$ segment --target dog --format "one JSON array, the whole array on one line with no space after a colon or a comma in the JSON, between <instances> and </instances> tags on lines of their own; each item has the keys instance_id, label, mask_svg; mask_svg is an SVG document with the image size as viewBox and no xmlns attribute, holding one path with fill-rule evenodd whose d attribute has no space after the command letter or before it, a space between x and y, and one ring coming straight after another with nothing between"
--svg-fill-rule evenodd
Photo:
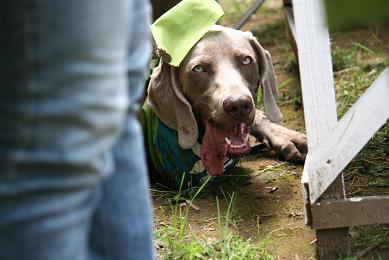
<instances>
[{"instance_id":1,"label":"dog","mask_svg":"<svg viewBox=\"0 0 389 260\"><path fill-rule=\"evenodd\" d=\"M147 91L146 104L155 117L162 125L161 132L173 132L173 137L159 139L155 137L148 138L148 147L156 145L162 146L170 142L176 142L174 149L169 148L168 155L162 149L162 155L154 156L159 158L160 164L167 164L163 160L171 160L167 163L173 167L156 166L161 171L173 171L181 178L184 171L192 173L200 161L200 169L196 173L200 172L205 169L206 174L215 176L222 175L225 170L227 159L246 154L250 151L249 135L252 135L270 149L281 155L287 160L304 160L307 152L307 143L305 134L288 129L276 123L282 120L282 115L276 103L277 96L276 79L271 57L268 51L264 50L251 33L216 25L204 35L190 51L178 67L163 63L154 69L151 75ZM194 153L194 159L189 168L177 167L173 164L180 164L176 149ZM255 98L261 85L264 108L264 112L256 109Z\"/></svg>"}]
</instances>

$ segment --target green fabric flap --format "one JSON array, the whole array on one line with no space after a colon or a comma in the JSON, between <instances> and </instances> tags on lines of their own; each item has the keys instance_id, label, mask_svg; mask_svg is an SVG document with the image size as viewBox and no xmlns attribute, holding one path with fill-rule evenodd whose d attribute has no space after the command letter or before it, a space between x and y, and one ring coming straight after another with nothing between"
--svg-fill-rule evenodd
<instances>
[{"instance_id":1,"label":"green fabric flap","mask_svg":"<svg viewBox=\"0 0 389 260\"><path fill-rule=\"evenodd\" d=\"M154 166L157 171L161 171L163 168L162 163L162 159L156 150L156 148L154 145L154 139L156 135L158 127L158 121L157 117L150 107L147 102L144 102L144 104L141 111L141 120L140 118L143 133L145 136L145 138L149 155Z\"/></svg>"},{"instance_id":2,"label":"green fabric flap","mask_svg":"<svg viewBox=\"0 0 389 260\"><path fill-rule=\"evenodd\" d=\"M224 14L223 10L217 2L213 0L184 0L168 11L152 24L151 29L157 48L161 49L171 56L171 60L169 64L174 66L178 66L190 50L200 39Z\"/></svg>"}]
</instances>

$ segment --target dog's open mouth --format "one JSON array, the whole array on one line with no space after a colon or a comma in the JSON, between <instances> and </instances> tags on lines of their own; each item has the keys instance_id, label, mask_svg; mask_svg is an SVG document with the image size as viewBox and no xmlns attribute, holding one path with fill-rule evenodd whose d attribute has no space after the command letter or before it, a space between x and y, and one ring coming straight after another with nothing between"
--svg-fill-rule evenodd
<instances>
[{"instance_id":1,"label":"dog's open mouth","mask_svg":"<svg viewBox=\"0 0 389 260\"><path fill-rule=\"evenodd\" d=\"M246 124L242 123L237 124L231 128L226 130L217 128L209 123L208 120L204 120L205 130L205 134L202 142L201 149L201 158L205 167L207 171L210 175L221 175L224 170L224 159L229 156L235 156L241 154L248 153L250 150L250 145L248 141L250 129Z\"/></svg>"},{"instance_id":2,"label":"dog's open mouth","mask_svg":"<svg viewBox=\"0 0 389 260\"><path fill-rule=\"evenodd\" d=\"M228 130L227 135L224 139L225 139L225 143L227 144L227 156L232 156L250 152L250 146L249 142L248 142L250 129L246 124L242 123L238 123L238 124L233 127L233 128Z\"/></svg>"}]
</instances>

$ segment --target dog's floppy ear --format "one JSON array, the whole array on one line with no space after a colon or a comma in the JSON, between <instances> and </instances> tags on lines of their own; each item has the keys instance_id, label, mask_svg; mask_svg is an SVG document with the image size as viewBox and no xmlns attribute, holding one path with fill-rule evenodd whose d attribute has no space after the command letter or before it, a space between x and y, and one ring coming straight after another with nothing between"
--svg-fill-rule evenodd
<instances>
[{"instance_id":1,"label":"dog's floppy ear","mask_svg":"<svg viewBox=\"0 0 389 260\"><path fill-rule=\"evenodd\" d=\"M272 61L270 53L263 48L254 37L251 32L245 32L245 34L254 50L255 50L258 62L260 76L261 80L262 89L262 95L264 106L264 111L269 120L276 123L282 121L282 115L276 101L278 97L278 93L276 83L276 79L275 72Z\"/></svg>"},{"instance_id":2,"label":"dog's floppy ear","mask_svg":"<svg viewBox=\"0 0 389 260\"><path fill-rule=\"evenodd\" d=\"M183 94L181 88L178 78L178 68L162 62L160 66L154 69L149 82L147 102L163 123L178 132L178 142L181 148L186 149L190 149L196 144L198 136L198 128L191 106Z\"/></svg>"}]
</instances>

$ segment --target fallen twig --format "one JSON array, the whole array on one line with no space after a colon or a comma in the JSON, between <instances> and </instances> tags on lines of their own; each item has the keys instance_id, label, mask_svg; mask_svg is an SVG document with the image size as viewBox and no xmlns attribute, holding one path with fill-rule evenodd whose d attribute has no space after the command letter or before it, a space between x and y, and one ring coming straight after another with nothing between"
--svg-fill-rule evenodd
<instances>
[{"instance_id":1,"label":"fallen twig","mask_svg":"<svg viewBox=\"0 0 389 260\"><path fill-rule=\"evenodd\" d=\"M266 168L259 171L257 171L253 173L250 174L251 177L254 177L261 174L262 173L272 170L276 169L277 168L288 164L288 162L284 162L274 165L270 165L266 167Z\"/></svg>"},{"instance_id":2,"label":"fallen twig","mask_svg":"<svg viewBox=\"0 0 389 260\"><path fill-rule=\"evenodd\" d=\"M359 69L359 67L353 66L355 67L351 67L337 71L333 74L337 75L345 73L350 72L351 72L355 71Z\"/></svg>"},{"instance_id":3,"label":"fallen twig","mask_svg":"<svg viewBox=\"0 0 389 260\"><path fill-rule=\"evenodd\" d=\"M280 198L280 196L268 194L258 194L257 197L269 197L276 198Z\"/></svg>"},{"instance_id":4,"label":"fallen twig","mask_svg":"<svg viewBox=\"0 0 389 260\"><path fill-rule=\"evenodd\" d=\"M192 203L190 200L187 199L185 200L188 205L192 208L197 211L199 210L199 207Z\"/></svg>"},{"instance_id":5,"label":"fallen twig","mask_svg":"<svg viewBox=\"0 0 389 260\"><path fill-rule=\"evenodd\" d=\"M275 229L271 231L270 231L268 235L272 235L270 234L280 231L290 230L291 231L298 229L302 229L304 227L297 226L293 226L295 227L283 227Z\"/></svg>"},{"instance_id":6,"label":"fallen twig","mask_svg":"<svg viewBox=\"0 0 389 260\"><path fill-rule=\"evenodd\" d=\"M355 194L360 192L361 190L359 187L358 189L354 191L347 194L347 197L349 197Z\"/></svg>"}]
</instances>

